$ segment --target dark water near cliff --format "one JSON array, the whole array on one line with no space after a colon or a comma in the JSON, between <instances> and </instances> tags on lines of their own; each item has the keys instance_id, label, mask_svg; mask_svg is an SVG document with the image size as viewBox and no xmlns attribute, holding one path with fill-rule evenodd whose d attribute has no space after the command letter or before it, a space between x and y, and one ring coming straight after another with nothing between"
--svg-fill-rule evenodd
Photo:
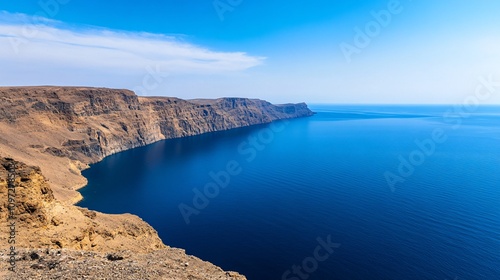
<instances>
[{"instance_id":1,"label":"dark water near cliff","mask_svg":"<svg viewBox=\"0 0 500 280\"><path fill-rule=\"evenodd\" d=\"M403 279L436 279L445 280L500 279L500 107L482 107L470 114L442 115L454 107L316 106L314 117L181 139L165 141L111 156L84 172L90 184L82 190L85 200L79 205L108 213L135 213L156 228L165 243L223 267L243 273L251 280L282 279ZM196 199L197 205L193 205L194 189L203 192L206 185L214 181L209 173L214 170L225 182L224 169L233 172L225 189L208 185L208 199ZM190 216L188 226L179 208L182 203L198 212ZM319 245L329 240L341 247L325 249ZM385 177L390 172L395 184L391 189ZM301 266L300 271L292 271L292 265ZM398 171L401 161L408 163L404 166Z\"/></svg>"}]
</instances>

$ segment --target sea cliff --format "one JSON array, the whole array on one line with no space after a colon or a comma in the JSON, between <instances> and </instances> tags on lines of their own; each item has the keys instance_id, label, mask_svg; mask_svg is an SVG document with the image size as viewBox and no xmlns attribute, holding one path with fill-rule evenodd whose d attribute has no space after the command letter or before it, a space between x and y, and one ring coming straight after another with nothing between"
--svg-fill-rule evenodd
<instances>
[{"instance_id":1,"label":"sea cliff","mask_svg":"<svg viewBox=\"0 0 500 280\"><path fill-rule=\"evenodd\" d=\"M172 249L162 243L155 230L136 216L127 214L119 215L108 215L73 206L81 197L77 189L85 185L87 180L81 175L81 170L111 154L163 140L272 122L277 120L309 116L313 114L304 103L298 104L274 105L262 100L238 98L224 98L212 100L186 100L170 97L140 97L128 90L76 87L9 87L0 89L0 154L2 161L0 188L2 221L6 221L7 205L7 166L13 162L19 167L16 174L19 195L16 206L16 214L19 220L17 243L19 247L26 248L73 249L100 252L127 250L131 252L150 254L160 250ZM2 222L2 237L0 241L7 246L7 225ZM227 279L239 279L236 273L227 273ZM191 269L185 265L180 267L185 270Z\"/></svg>"}]
</instances>

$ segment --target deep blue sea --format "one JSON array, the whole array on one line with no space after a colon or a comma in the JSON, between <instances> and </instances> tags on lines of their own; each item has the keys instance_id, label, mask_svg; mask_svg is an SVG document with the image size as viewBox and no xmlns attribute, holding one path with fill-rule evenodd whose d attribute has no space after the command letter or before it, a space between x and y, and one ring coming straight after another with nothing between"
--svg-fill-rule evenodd
<instances>
[{"instance_id":1,"label":"deep blue sea","mask_svg":"<svg viewBox=\"0 0 500 280\"><path fill-rule=\"evenodd\" d=\"M329 279L350 280L385 279L488 280L500 279L500 107L467 108L452 106L318 106L311 107L317 114L311 117L162 142L112 155L83 172L90 182L81 192L85 199L78 205L107 213L135 213L154 227L167 245L184 249L191 254L229 270L241 272L251 280L276 280Z\"/></svg>"}]
</instances>

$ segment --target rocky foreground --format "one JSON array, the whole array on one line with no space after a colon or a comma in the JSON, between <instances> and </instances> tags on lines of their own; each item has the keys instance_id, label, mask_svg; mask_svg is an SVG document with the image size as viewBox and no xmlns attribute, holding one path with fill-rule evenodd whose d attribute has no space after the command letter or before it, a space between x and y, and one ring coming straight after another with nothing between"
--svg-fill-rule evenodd
<instances>
[{"instance_id":1,"label":"rocky foreground","mask_svg":"<svg viewBox=\"0 0 500 280\"><path fill-rule=\"evenodd\" d=\"M85 185L87 180L81 175L81 170L111 154L162 140L271 122L276 120L309 116L313 113L303 104L273 105L265 101L236 98L188 101L169 97L138 97L132 91L95 88L53 87L13 87L0 89L0 256L7 261L10 248L9 228L11 220L16 223L15 247L18 252L16 274L7 271L9 264L5 262L0 263L0 276L6 279L246 279L237 273L225 272L211 264L164 245L153 228L136 216L128 214L116 215L105 214L74 206L81 196L77 189ZM9 173L15 179L15 208L9 210ZM15 219L9 220L9 215L13 215Z\"/></svg>"},{"instance_id":2,"label":"rocky foreground","mask_svg":"<svg viewBox=\"0 0 500 280\"><path fill-rule=\"evenodd\" d=\"M184 251L179 249L169 248L146 254L137 254L127 251L110 254L85 251L76 251L64 249L59 250L35 249L30 250L24 249L20 251L16 262L18 267L15 274L9 273L7 265L8 257L0 252L0 278L7 280L45 280L52 279L71 280L82 279L137 280L160 279L182 280L186 279L195 280L227 280L231 279L238 280L247 278L234 272L226 272L210 263L201 260L195 257L186 255Z\"/></svg>"}]
</instances>

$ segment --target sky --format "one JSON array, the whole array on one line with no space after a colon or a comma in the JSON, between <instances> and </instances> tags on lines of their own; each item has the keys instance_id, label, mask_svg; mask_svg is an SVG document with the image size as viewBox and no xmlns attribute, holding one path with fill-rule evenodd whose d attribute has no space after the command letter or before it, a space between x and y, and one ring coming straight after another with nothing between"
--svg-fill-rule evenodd
<instances>
[{"instance_id":1,"label":"sky","mask_svg":"<svg viewBox=\"0 0 500 280\"><path fill-rule=\"evenodd\" d=\"M84 0L19 0L0 2L0 86L60 85L105 87L130 89L143 96L174 96L187 99L235 96L266 99L274 103L294 102L352 104L459 104L465 102L478 102L482 104L500 104L500 2L491 0L476 1L386 0L349 1L345 0L277 1L247 0L201 0L196 2L183 0L104 1Z\"/></svg>"}]
</instances>

